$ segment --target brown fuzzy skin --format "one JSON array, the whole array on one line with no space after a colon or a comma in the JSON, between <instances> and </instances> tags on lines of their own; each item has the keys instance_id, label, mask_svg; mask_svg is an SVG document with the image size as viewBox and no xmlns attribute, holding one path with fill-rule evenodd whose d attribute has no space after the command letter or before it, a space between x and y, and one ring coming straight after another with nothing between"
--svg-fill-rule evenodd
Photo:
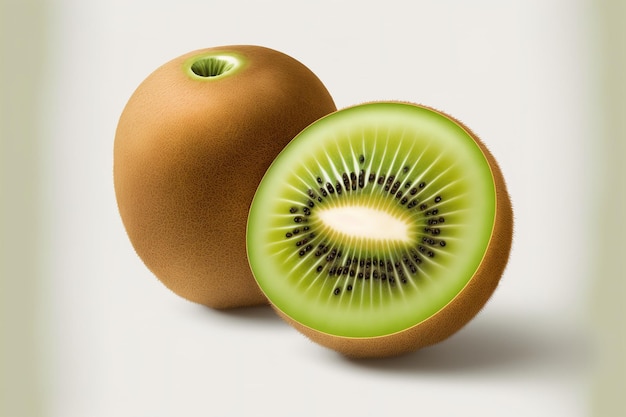
<instances>
[{"instance_id":1,"label":"brown fuzzy skin","mask_svg":"<svg viewBox=\"0 0 626 417\"><path fill-rule=\"evenodd\" d=\"M497 286L507 264L512 243L513 227L513 213L510 199L502 173L494 157L478 137L459 121L442 112L426 106L421 106L441 113L461 126L468 132L482 150L491 168L496 191L496 210L494 228L484 257L476 272L464 288L452 301L431 317L403 331L384 336L368 338L353 338L336 336L320 332L296 322L274 307L281 317L313 341L353 358L378 358L402 355L444 340L459 330L479 312L491 296Z\"/></svg>"},{"instance_id":2,"label":"brown fuzzy skin","mask_svg":"<svg viewBox=\"0 0 626 417\"><path fill-rule=\"evenodd\" d=\"M163 65L145 79L130 98L119 120L114 143L114 184L120 215L136 252L150 270L173 292L189 300L215 308L230 308L268 303L256 284L248 265L245 244L247 214L255 191L263 175L275 157L294 136L313 121L336 110L333 100L321 81L304 65L285 54L263 47L237 45L193 51ZM247 66L234 74L211 80L193 80L182 70L183 63L190 57L211 51L236 52L248 60Z\"/></svg>"}]
</instances>

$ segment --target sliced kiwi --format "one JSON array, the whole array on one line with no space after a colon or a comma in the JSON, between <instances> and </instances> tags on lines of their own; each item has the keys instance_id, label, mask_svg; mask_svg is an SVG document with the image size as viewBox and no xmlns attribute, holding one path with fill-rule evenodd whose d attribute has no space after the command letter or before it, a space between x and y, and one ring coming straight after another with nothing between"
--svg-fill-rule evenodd
<instances>
[{"instance_id":1,"label":"sliced kiwi","mask_svg":"<svg viewBox=\"0 0 626 417\"><path fill-rule=\"evenodd\" d=\"M470 130L450 116L430 108L409 103L376 102L343 109L318 120L303 131L279 154L264 176L253 199L248 220L247 247L250 265L260 288L282 317L313 340L347 355L357 357L380 357L400 354L441 341L458 330L481 309L493 292L507 263L512 237L512 210L502 175L492 155Z\"/></svg>"}]
</instances>

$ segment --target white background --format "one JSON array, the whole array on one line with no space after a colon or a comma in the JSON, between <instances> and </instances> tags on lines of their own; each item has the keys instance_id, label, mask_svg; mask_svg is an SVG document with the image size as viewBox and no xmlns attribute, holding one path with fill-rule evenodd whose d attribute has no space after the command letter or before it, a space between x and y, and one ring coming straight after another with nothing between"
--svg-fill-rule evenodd
<instances>
[{"instance_id":1,"label":"white background","mask_svg":"<svg viewBox=\"0 0 626 417\"><path fill-rule=\"evenodd\" d=\"M593 53L589 14L584 2L568 0L380 1L142 1L116 0L93 2L67 0L49 4L45 81L42 100L43 160L44 241L43 328L46 345L43 355L46 410L53 417L268 416L371 416L404 413L429 416L587 416L590 349L586 328L590 229L593 225L593 198L580 196L595 183L587 165L594 150L589 140L594 102ZM485 142L501 164L515 208L515 239L509 265L493 299L475 320L448 341L400 358L353 362L308 341L264 307L222 312L195 305L172 294L148 271L134 253L117 213L112 180L112 146L117 119L132 91L157 66L192 49L229 44L259 44L285 52L309 66L327 86L339 107L383 99L414 101L444 110L468 124Z\"/></svg>"}]
</instances>

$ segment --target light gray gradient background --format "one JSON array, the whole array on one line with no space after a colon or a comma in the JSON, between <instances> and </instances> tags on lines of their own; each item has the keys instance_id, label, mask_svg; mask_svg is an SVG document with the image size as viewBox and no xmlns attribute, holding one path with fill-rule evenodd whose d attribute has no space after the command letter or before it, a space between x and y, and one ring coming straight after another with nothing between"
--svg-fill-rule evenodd
<instances>
[{"instance_id":1,"label":"light gray gradient background","mask_svg":"<svg viewBox=\"0 0 626 417\"><path fill-rule=\"evenodd\" d=\"M430 416L624 416L620 395L624 388L623 270L619 236L624 235L624 127L626 57L623 2L570 0L381 1L141 1L111 0L107 2L6 0L2 4L2 193L0 415L8 417L266 416L370 416L403 413ZM486 142L501 165L515 208L515 238L510 262L495 296L472 323L443 343L400 358L364 361L351 361L312 343L282 322L266 307L220 312L190 303L169 292L145 267L133 251L117 212L112 180L112 146L117 119L134 88L157 66L192 49L229 44L261 44L294 56L320 76L340 107L375 100L407 100L438 107L465 122Z\"/></svg>"}]
</instances>

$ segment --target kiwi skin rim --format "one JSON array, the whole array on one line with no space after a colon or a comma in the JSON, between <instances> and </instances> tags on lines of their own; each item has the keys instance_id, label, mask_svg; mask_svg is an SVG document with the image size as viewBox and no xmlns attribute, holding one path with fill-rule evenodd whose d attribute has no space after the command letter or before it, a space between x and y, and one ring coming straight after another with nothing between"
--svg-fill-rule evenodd
<instances>
[{"instance_id":1,"label":"kiwi skin rim","mask_svg":"<svg viewBox=\"0 0 626 417\"><path fill-rule=\"evenodd\" d=\"M273 304L272 306L279 316L314 342L352 358L380 358L402 355L442 341L454 334L477 315L492 295L496 288L507 264L512 243L513 229L513 212L511 202L501 170L495 159L484 143L463 123L447 114L431 107L408 102L395 101L395 102L422 107L440 114L457 124L466 131L483 152L491 171L496 193L496 206L494 224L487 248L479 267L463 289L445 306L429 318L405 330L384 336L358 338L337 336L315 330L292 319Z\"/></svg>"}]
</instances>

